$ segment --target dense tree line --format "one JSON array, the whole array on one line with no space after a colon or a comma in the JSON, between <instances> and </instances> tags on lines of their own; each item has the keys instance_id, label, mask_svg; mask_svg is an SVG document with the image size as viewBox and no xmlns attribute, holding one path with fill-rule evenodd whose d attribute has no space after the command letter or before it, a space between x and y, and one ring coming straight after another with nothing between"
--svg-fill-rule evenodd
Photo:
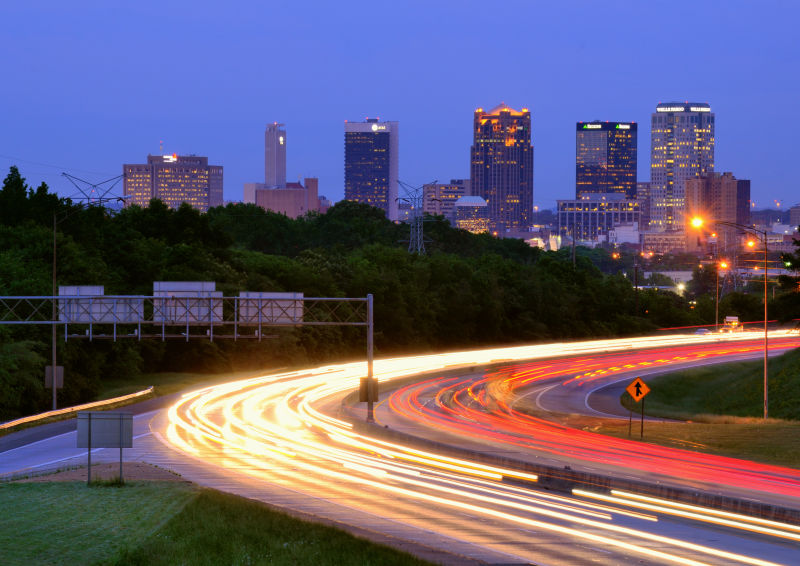
<instances>
[{"instance_id":1,"label":"dense tree line","mask_svg":"<svg viewBox=\"0 0 800 566\"><path fill-rule=\"evenodd\" d=\"M58 285L104 285L106 294L151 294L153 281L214 281L227 297L243 291L294 291L309 297L375 297L376 347L380 353L450 349L474 346L634 334L662 327L704 323L704 317L682 297L663 292L635 292L628 277L619 270L605 275L596 265L614 265L607 251L580 249L575 267L568 251L544 252L518 240L471 234L451 227L439 216L425 223L427 255L407 253L408 226L387 221L380 210L350 202L340 202L324 214L312 214L295 220L248 204L230 204L202 214L185 205L173 211L157 200L144 209L133 205L114 214L99 206L82 206L52 194L44 184L33 190L13 167L0 190L0 295L51 295L53 222L57 221ZM261 342L113 342L71 340L58 346L70 377L60 397L65 404L91 399L107 376L122 378L145 371L216 371L359 357L364 354L363 329L303 328L274 332L274 338ZM41 383L50 345L49 327L0 327L0 419L45 408L48 396Z\"/></svg>"}]
</instances>

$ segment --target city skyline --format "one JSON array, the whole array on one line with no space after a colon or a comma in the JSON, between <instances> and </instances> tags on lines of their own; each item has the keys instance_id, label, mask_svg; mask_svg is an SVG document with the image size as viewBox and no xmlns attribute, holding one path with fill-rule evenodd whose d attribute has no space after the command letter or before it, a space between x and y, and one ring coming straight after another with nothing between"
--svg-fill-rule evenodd
<instances>
[{"instance_id":1,"label":"city skyline","mask_svg":"<svg viewBox=\"0 0 800 566\"><path fill-rule=\"evenodd\" d=\"M121 165L158 152L161 139L165 154L202 155L225 167L224 199L241 201L243 185L263 177L264 126L277 120L293 133L292 153L287 157L287 181L318 176L320 194L337 201L344 197L342 122L376 116L403 125L399 179L413 186L469 176L472 113L476 108L501 103L531 109L536 193L534 205L544 209L575 195L574 124L581 120L616 120L640 124L638 182L650 181L649 119L655 104L672 100L708 102L717 116L715 168L751 180L756 208L772 207L778 198L785 210L800 201L791 169L793 139L783 115L793 106L798 81L787 70L800 53L789 25L800 12L796 4L731 2L723 11L712 5L621 2L602 6L577 1L554 7L512 2L508 7L526 33L514 34L488 30L484 42L463 42L464 32L481 24L485 15L477 4L413 3L401 8L352 2L343 7L320 5L312 9L244 3L236 11L144 4L111 10L99 4L76 9L56 3L33 6L11 5L0 8L3 19L16 23L0 40L14 86L0 94L0 103L6 111L0 119L0 169L16 165L32 185L44 181L65 197L74 193L61 177L62 170L95 183L116 175ZM709 22L699 43L693 26L672 29L669 51L651 35L666 12L690 10L696 20ZM382 32L384 40L368 48L344 32L355 20ZM263 22L270 21L270 40L282 48L263 53ZM599 37L596 31L613 25L627 30L625 34ZM147 19L144 31L125 24ZM292 84L316 84L319 88L293 89ZM150 62L133 73L135 61ZM196 82L202 72L212 80Z\"/></svg>"}]
</instances>

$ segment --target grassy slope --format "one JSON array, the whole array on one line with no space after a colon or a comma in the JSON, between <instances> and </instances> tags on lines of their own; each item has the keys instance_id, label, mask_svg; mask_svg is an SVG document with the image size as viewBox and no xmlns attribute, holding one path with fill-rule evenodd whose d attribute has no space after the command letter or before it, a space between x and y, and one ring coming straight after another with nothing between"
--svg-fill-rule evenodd
<instances>
[{"instance_id":1,"label":"grassy slope","mask_svg":"<svg viewBox=\"0 0 800 566\"><path fill-rule=\"evenodd\" d=\"M3 564L11 565L54 564L90 564L109 559L129 545L136 544L160 528L167 519L176 515L195 496L193 490L185 484L170 482L155 482L120 488L106 487L89 488L82 482L0 484L0 546Z\"/></svg>"},{"instance_id":2,"label":"grassy slope","mask_svg":"<svg viewBox=\"0 0 800 566\"><path fill-rule=\"evenodd\" d=\"M712 365L668 374L648 381L651 390L646 399L645 412L650 415L668 417L700 419L702 415L726 415L744 417L761 417L763 413L763 361ZM769 416L776 419L800 420L800 348L769 360ZM624 394L623 404L632 408L631 400Z\"/></svg>"},{"instance_id":3,"label":"grassy slope","mask_svg":"<svg viewBox=\"0 0 800 566\"><path fill-rule=\"evenodd\" d=\"M358 539L334 528L304 522L271 510L257 502L176 482L131 482L122 487L99 486L90 488L79 482L0 484L0 546L3 565L109 564L114 565L222 564L319 565L332 564L373 565L421 565L427 563L400 552Z\"/></svg>"},{"instance_id":4,"label":"grassy slope","mask_svg":"<svg viewBox=\"0 0 800 566\"><path fill-rule=\"evenodd\" d=\"M302 565L419 565L428 564L406 554L359 539L330 527L302 522L280 513L267 510L262 504L205 489L181 514L175 517L156 535L147 540L137 550L127 553L115 566L188 564L197 565L237 564Z\"/></svg>"},{"instance_id":5,"label":"grassy slope","mask_svg":"<svg viewBox=\"0 0 800 566\"><path fill-rule=\"evenodd\" d=\"M769 376L770 420L764 421L760 418L763 414L763 361L720 364L672 373L648 380L651 391L646 398L645 411L647 415L688 420L680 423L645 423L644 440L652 443L780 465L800 468L800 387L800 349L769 360ZM606 423L592 430L599 433L622 437L628 437L628 423ZM638 439L640 430L637 418L640 408L627 394L623 394L622 404L633 410L632 438Z\"/></svg>"}]
</instances>

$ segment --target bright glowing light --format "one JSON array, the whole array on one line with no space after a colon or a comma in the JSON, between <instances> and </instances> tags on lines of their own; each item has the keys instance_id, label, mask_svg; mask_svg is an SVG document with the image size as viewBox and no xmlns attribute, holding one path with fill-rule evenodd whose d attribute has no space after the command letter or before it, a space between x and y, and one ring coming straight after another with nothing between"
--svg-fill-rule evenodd
<instances>
[{"instance_id":1,"label":"bright glowing light","mask_svg":"<svg viewBox=\"0 0 800 566\"><path fill-rule=\"evenodd\" d=\"M702 218L698 217L693 217L691 220L691 225L696 228L699 228L703 226L704 222Z\"/></svg>"},{"instance_id":2,"label":"bright glowing light","mask_svg":"<svg viewBox=\"0 0 800 566\"><path fill-rule=\"evenodd\" d=\"M399 508L421 510L433 505L444 506L477 522L490 519L587 540L662 562L698 564L706 557L766 566L768 562L642 530L621 526L615 522L621 514L651 523L657 519L645 509L622 509L547 493L538 493L506 481L511 478L530 484L538 479L535 474L422 450L362 433L361 428L334 416L343 396L357 389L366 364L362 362L274 374L207 388L185 395L169 410L168 440L175 448L206 463L216 463L232 475L240 474L300 490L305 489L336 499L357 494L371 505L390 497ZM677 466L688 479L698 480L712 474L719 485L735 485L738 480L757 490L768 484L775 493L798 493L800 480L785 469L759 465L743 468L739 461L637 443L634 451L629 440L605 438L581 429L571 429L514 411L507 402L515 389L542 379L562 378L563 386L585 386L600 378L655 365L660 366L760 349L760 342L733 333L723 338L681 335L524 346L374 360L374 375L382 383L424 373L431 375L398 388L383 404L402 416L450 432L479 436L507 446L534 444L547 453L568 452L572 458L603 462L611 459L627 469L653 470ZM641 501L690 520L747 522L741 518L715 515L703 510L670 507L668 503ZM758 533L780 537L793 532L778 525L750 522ZM475 365L504 364L478 377L453 374L450 370L473 372ZM800 337L773 337L776 349L796 347Z\"/></svg>"},{"instance_id":3,"label":"bright glowing light","mask_svg":"<svg viewBox=\"0 0 800 566\"><path fill-rule=\"evenodd\" d=\"M755 245L755 241L751 240L748 240L747 242L747 246L750 247L754 247Z\"/></svg>"}]
</instances>

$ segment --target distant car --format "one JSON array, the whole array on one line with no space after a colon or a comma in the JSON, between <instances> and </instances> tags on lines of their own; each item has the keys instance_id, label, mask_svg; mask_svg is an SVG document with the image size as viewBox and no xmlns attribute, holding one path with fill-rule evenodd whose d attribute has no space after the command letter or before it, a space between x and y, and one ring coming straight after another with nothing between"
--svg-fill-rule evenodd
<instances>
[{"instance_id":1,"label":"distant car","mask_svg":"<svg viewBox=\"0 0 800 566\"><path fill-rule=\"evenodd\" d=\"M709 335L713 333L708 329L704 328L699 328L701 329L697 329L694 333L696 335Z\"/></svg>"}]
</instances>

